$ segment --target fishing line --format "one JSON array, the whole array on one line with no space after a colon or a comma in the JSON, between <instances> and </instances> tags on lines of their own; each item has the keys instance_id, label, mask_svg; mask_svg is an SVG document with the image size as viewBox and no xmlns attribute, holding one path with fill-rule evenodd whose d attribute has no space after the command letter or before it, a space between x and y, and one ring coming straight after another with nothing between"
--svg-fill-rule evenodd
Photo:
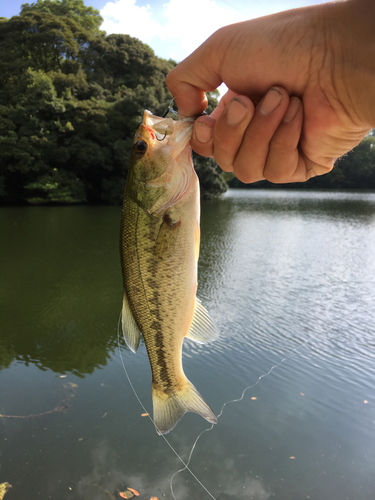
<instances>
[{"instance_id":1,"label":"fishing line","mask_svg":"<svg viewBox=\"0 0 375 500\"><path fill-rule=\"evenodd\" d=\"M188 118L188 116L178 112L173 107L175 103L175 99L179 96L175 96L177 97L173 97L170 101L166 111L165 112L162 116L162 118L165 118L168 114L169 112L174 114L176 116L181 119L181 117L184 118Z\"/></svg>"},{"instance_id":2,"label":"fishing line","mask_svg":"<svg viewBox=\"0 0 375 500\"><path fill-rule=\"evenodd\" d=\"M269 371L265 373L258 377L257 381L253 384L246 387L243 391L240 398L227 401L223 404L217 418L218 420L222 415L225 407L229 404L242 401L247 391L248 390L258 385L261 380L270 374L283 363L287 360L291 358L296 351L302 348L311 340L316 339L318 335L312 336L305 340L301 345L297 346L292 350L288 356L286 356L282 359L276 364L271 367ZM177 500L173 492L173 481L176 475L185 470L189 470L187 466L189 465L194 451L197 444L199 440L204 433L209 432L214 428L214 424L212 424L211 427L204 430L199 434L194 442L187 461L186 462L186 466L179 470L175 472L172 476L170 480L170 487L174 500Z\"/></svg>"},{"instance_id":3,"label":"fishing line","mask_svg":"<svg viewBox=\"0 0 375 500\"><path fill-rule=\"evenodd\" d=\"M192 456L198 442L204 433L211 431L214 427L213 423L209 428L205 429L198 435L193 444L186 463L163 434L161 436L165 442L173 452L178 459L183 464L183 468L180 469L173 474L170 479L170 489L174 500L177 500L173 488L173 481L176 475L186 470L191 474L191 475L213 500L217 500L192 471L189 466ZM302 348L311 340L316 338L318 336L311 336L300 345L295 347L290 354L274 365L265 373L258 377L255 383L248 386L243 390L240 398L227 401L223 404L217 418L219 419L222 415L225 408L229 404L242 401L247 391L259 384L262 379L269 375L284 362L290 358L298 350ZM121 351L120 338L120 329L121 313L120 313L117 330L118 336L118 346L121 362L128 382L135 396L143 410L147 415L149 419L155 427L155 422L140 399L135 389L127 371Z\"/></svg>"},{"instance_id":4,"label":"fishing line","mask_svg":"<svg viewBox=\"0 0 375 500\"><path fill-rule=\"evenodd\" d=\"M121 313L120 313L117 330L118 336L117 335L119 354L120 352L120 357L123 368L129 384L134 394L140 405L150 420L154 425L156 427L153 419L140 399L131 381L127 371L125 365L122 355L120 343L120 329ZM198 478L184 461L178 453L163 434L161 436L169 447L184 466L183 470L187 470L197 482L206 492L213 500L217 500L215 498ZM176 497L174 495L172 485L171 486L171 491L174 499L176 500ZM189 462L191 457L192 451L189 456Z\"/></svg>"},{"instance_id":5,"label":"fishing line","mask_svg":"<svg viewBox=\"0 0 375 500\"><path fill-rule=\"evenodd\" d=\"M316 334L309 337L300 345L296 346L288 355L283 358L277 363L270 368L267 372L258 377L255 383L246 387L243 391L240 398L227 401L223 404L219 413L217 416L217 420L221 417L226 406L232 403L241 402L244 398L245 394L249 389L253 388L258 385L261 380L269 375L276 369L286 361L290 359L293 355L305 346L312 340L316 340L320 334ZM186 462L187 467L189 465L194 451L198 442L203 434L211 431L214 427L213 423L211 427L204 430L198 435L194 442ZM170 487L174 500L177 500L173 492L173 481L176 475L188 468L184 467L180 469L173 474L170 480ZM369 297L362 299L365 301L373 300L375 297ZM350 314L354 311L351 310L346 312L345 316ZM358 305L354 308L358 310Z\"/></svg>"},{"instance_id":6,"label":"fishing line","mask_svg":"<svg viewBox=\"0 0 375 500\"><path fill-rule=\"evenodd\" d=\"M175 99L179 97L180 96L177 96L172 98L165 112L162 116L162 118L164 118L170 113L174 114L176 116L180 119L191 118L195 119L201 116L207 115L208 114L204 111L201 113L190 117L177 111L173 108L174 102L175 104ZM185 98L183 98L189 102L193 103L193 102Z\"/></svg>"},{"instance_id":7,"label":"fishing line","mask_svg":"<svg viewBox=\"0 0 375 500\"><path fill-rule=\"evenodd\" d=\"M189 467L196 446L202 435L214 429L214 423L209 428L205 429L198 435L193 444L186 462L183 460L164 435L161 435L166 443L183 465L183 467L175 472L170 479L170 489L174 500L177 500L173 488L173 483L175 476L184 471L187 470L198 483L207 493L213 500L217 500L215 498L192 471ZM241 402L248 390L258 385L262 379L268 376L286 361L290 359L293 355L308 344L312 340L316 340L320 334L316 334L307 338L302 344L295 347L288 355L283 357L279 362L275 364L265 373L258 377L255 383L248 386L243 390L239 398L226 401L222 406L217 418L219 419L222 415L226 406L232 403ZM120 356L124 371L130 386L139 403L153 424L155 424L152 418L138 396L130 379L124 363L121 351L119 332L120 330L120 323L121 313L118 324L118 345ZM375 297L368 297L362 300L368 301L373 300ZM354 311L348 311L345 316L350 314ZM355 309L359 308L357 305Z\"/></svg>"}]
</instances>

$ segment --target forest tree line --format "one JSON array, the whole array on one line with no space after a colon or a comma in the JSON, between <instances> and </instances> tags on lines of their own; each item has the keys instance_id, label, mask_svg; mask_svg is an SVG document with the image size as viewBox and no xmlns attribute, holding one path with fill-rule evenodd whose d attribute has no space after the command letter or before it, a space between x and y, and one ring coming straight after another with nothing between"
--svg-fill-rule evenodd
<instances>
[{"instance_id":1,"label":"forest tree line","mask_svg":"<svg viewBox=\"0 0 375 500\"><path fill-rule=\"evenodd\" d=\"M171 95L165 86L165 76L177 63L156 57L152 49L135 38L120 34L107 35L99 29L103 20L97 10L85 6L83 0L39 0L35 3L22 5L20 15L9 19L0 18L0 204L45 203L121 203L134 134L143 118L143 110L148 109L157 115L165 112L171 100ZM226 184L219 168L213 160L200 157L195 161L205 197L225 191ZM209 98L211 109L218 102L212 94Z\"/></svg>"},{"instance_id":2,"label":"forest tree line","mask_svg":"<svg viewBox=\"0 0 375 500\"><path fill-rule=\"evenodd\" d=\"M84 5L84 0L38 0L34 3L22 5L20 14L9 19L0 18L0 204L83 203L121 204L134 133L141 122L144 108L163 115L172 97L165 85L165 76L177 63L156 56L150 47L129 35L117 34L108 35L99 29L103 21L98 10ZM305 187L326 187L375 188L375 138L366 138L357 148L339 161L332 173L309 181ZM194 164L200 179L202 192L205 197L213 197L225 191L229 177L221 172L214 160L194 155ZM217 103L216 92L209 94L209 113Z\"/></svg>"}]
</instances>

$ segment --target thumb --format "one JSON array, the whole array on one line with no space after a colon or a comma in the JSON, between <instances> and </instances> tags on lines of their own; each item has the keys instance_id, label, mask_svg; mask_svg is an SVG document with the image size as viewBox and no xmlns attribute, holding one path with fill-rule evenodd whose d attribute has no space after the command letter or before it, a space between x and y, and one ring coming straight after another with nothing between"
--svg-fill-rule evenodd
<instances>
[{"instance_id":1,"label":"thumb","mask_svg":"<svg viewBox=\"0 0 375 500\"><path fill-rule=\"evenodd\" d=\"M214 90L223 82L217 70L215 59L212 55L215 51L213 50L211 37L205 42L189 56L175 67L166 77L166 84L173 96L179 111L188 116L192 116L203 112L207 106L207 100L205 92Z\"/></svg>"}]
</instances>

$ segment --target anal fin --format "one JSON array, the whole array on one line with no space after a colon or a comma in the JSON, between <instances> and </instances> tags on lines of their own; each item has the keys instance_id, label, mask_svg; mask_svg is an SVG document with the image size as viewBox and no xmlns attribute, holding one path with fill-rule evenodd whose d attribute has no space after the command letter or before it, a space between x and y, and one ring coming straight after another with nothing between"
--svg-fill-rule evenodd
<instances>
[{"instance_id":1,"label":"anal fin","mask_svg":"<svg viewBox=\"0 0 375 500\"><path fill-rule=\"evenodd\" d=\"M123 300L122 313L122 329L124 338L128 346L132 352L136 353L139 345L141 333L134 319L128 300L127 296L124 290Z\"/></svg>"},{"instance_id":2,"label":"anal fin","mask_svg":"<svg viewBox=\"0 0 375 500\"><path fill-rule=\"evenodd\" d=\"M200 343L204 343L216 340L219 336L217 328L199 299L196 298L195 308L192 322L186 336L192 340Z\"/></svg>"}]
</instances>

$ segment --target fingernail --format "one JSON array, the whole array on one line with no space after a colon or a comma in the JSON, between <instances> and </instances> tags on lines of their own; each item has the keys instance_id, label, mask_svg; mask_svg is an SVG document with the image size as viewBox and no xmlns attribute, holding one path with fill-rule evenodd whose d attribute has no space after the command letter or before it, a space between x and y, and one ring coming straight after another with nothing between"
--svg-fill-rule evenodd
<instances>
[{"instance_id":1,"label":"fingernail","mask_svg":"<svg viewBox=\"0 0 375 500\"><path fill-rule=\"evenodd\" d=\"M240 99L236 98L234 98L230 103L229 108L227 112L227 121L229 125L236 125L241 122L246 115L248 111L248 109Z\"/></svg>"},{"instance_id":2,"label":"fingernail","mask_svg":"<svg viewBox=\"0 0 375 500\"><path fill-rule=\"evenodd\" d=\"M292 121L296 115L300 107L301 103L300 99L296 97L292 97L290 100L289 105L285 114L283 120L284 123L288 123Z\"/></svg>"},{"instance_id":3,"label":"fingernail","mask_svg":"<svg viewBox=\"0 0 375 500\"><path fill-rule=\"evenodd\" d=\"M209 142L212 137L212 130L210 127L203 123L198 122L196 125L195 132L195 136L197 140L201 143L205 144L205 143Z\"/></svg>"},{"instance_id":4,"label":"fingernail","mask_svg":"<svg viewBox=\"0 0 375 500\"><path fill-rule=\"evenodd\" d=\"M270 114L279 106L283 99L283 95L277 87L272 87L267 93L261 102L259 108L260 113L266 116Z\"/></svg>"}]
</instances>

